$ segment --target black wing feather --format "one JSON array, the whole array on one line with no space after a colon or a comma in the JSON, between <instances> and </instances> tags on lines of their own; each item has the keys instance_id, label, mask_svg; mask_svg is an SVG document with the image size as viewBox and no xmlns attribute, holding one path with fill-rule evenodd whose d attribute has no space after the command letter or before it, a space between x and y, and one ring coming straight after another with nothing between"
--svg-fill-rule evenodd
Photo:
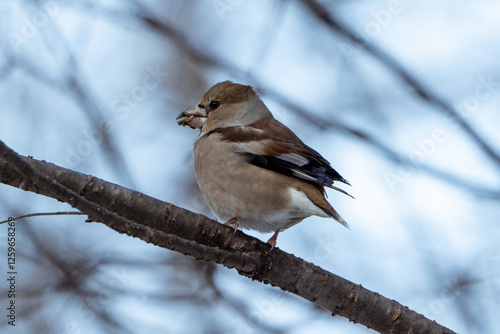
<instances>
[{"instance_id":1,"label":"black wing feather","mask_svg":"<svg viewBox=\"0 0 500 334\"><path fill-rule=\"evenodd\" d=\"M300 178L306 181L320 185L329 187L339 191L351 197L347 192L333 185L334 181L338 181L350 185L348 181L346 180L328 164L323 164L319 161L310 162L302 166L299 166L293 163L274 156L260 155L247 152L241 153L246 156L249 163L263 168L277 172L284 175Z\"/></svg>"}]
</instances>

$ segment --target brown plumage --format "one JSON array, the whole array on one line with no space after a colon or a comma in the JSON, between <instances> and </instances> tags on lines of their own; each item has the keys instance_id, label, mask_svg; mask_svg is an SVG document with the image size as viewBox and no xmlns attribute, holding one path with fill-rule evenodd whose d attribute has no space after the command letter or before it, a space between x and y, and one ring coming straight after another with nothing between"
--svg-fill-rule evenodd
<instances>
[{"instance_id":1,"label":"brown plumage","mask_svg":"<svg viewBox=\"0 0 500 334\"><path fill-rule=\"evenodd\" d=\"M331 217L347 227L346 223L325 198L325 186L347 193L333 185L335 181L349 184L319 153L305 144L289 129L275 119L251 86L241 85L227 81L211 86L197 105L181 113L179 124L201 129L200 135L194 144L193 151L196 177L201 190L210 207L217 217L222 221L265 232L276 231L269 243L274 244L279 231L286 229L312 215Z\"/></svg>"}]
</instances>

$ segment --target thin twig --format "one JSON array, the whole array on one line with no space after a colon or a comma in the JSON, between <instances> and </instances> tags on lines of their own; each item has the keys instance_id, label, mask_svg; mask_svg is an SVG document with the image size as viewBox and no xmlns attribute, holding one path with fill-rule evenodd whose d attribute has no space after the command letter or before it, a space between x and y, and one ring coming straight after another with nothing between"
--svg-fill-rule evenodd
<instances>
[{"instance_id":1,"label":"thin twig","mask_svg":"<svg viewBox=\"0 0 500 334\"><path fill-rule=\"evenodd\" d=\"M1 220L0 225L8 222L14 220L16 221L21 219L38 216L60 215L84 215L86 214L78 211L71 211L69 212L55 212L37 213L33 213L24 215L17 217L11 217L10 216L8 220L2 221Z\"/></svg>"}]
</instances>

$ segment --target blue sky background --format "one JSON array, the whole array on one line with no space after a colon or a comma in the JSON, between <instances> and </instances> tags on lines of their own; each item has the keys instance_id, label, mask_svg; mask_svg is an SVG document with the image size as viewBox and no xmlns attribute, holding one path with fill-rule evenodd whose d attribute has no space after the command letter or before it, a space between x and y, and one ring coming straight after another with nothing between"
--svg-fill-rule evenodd
<instances>
[{"instance_id":1,"label":"blue sky background","mask_svg":"<svg viewBox=\"0 0 500 334\"><path fill-rule=\"evenodd\" d=\"M326 158L353 185L348 190L356 200L328 190L329 200L350 225L351 232L332 220L312 217L279 235L278 247L405 305L460 333L493 333L498 326L500 287L500 226L500 164L442 109L423 100L399 73L368 51L381 50L438 99L451 106L492 151L500 155L500 48L499 4L492 0L468 2L444 1L359 1L321 2L328 11L366 42L358 46L326 27L301 1L97 1L0 1L0 64L1 140L16 151L113 182L213 218L197 188L192 168L191 147L198 131L176 126L175 117L186 108L197 103L206 89L219 81L230 80L255 86L274 115ZM154 332L191 333L307 333L321 331L335 333L374 333L366 328L332 316L295 296L239 276L234 270L198 262L111 231L101 224L86 224L81 216L33 218L17 222L18 322L14 332L2 319L2 332L31 333L35 327L45 333L150 333ZM50 212L70 209L68 205L0 184L0 220L33 212ZM0 303L7 305L5 280L1 281ZM7 226L0 226L0 241L6 239ZM247 232L265 241L270 236L251 231ZM8 257L4 241L0 251ZM366 135L364 140L350 130Z\"/></svg>"}]
</instances>

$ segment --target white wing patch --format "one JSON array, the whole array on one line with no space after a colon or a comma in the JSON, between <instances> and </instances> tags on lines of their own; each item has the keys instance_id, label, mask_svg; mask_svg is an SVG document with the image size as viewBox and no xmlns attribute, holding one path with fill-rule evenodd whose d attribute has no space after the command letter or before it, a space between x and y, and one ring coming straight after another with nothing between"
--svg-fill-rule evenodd
<instances>
[{"instance_id":1,"label":"white wing patch","mask_svg":"<svg viewBox=\"0 0 500 334\"><path fill-rule=\"evenodd\" d=\"M294 169L290 170L292 171L293 175L299 178L310 181L316 183L317 183L317 179L298 170Z\"/></svg>"},{"instance_id":2,"label":"white wing patch","mask_svg":"<svg viewBox=\"0 0 500 334\"><path fill-rule=\"evenodd\" d=\"M292 163L300 167L301 167L308 164L310 161L306 158L295 153L285 153L287 154L283 154L277 157L278 158L285 161Z\"/></svg>"},{"instance_id":3,"label":"white wing patch","mask_svg":"<svg viewBox=\"0 0 500 334\"><path fill-rule=\"evenodd\" d=\"M252 141L250 142L242 142L234 143L234 145L240 153L241 152L246 152L258 155L262 155L263 153L262 146L262 142Z\"/></svg>"}]
</instances>

